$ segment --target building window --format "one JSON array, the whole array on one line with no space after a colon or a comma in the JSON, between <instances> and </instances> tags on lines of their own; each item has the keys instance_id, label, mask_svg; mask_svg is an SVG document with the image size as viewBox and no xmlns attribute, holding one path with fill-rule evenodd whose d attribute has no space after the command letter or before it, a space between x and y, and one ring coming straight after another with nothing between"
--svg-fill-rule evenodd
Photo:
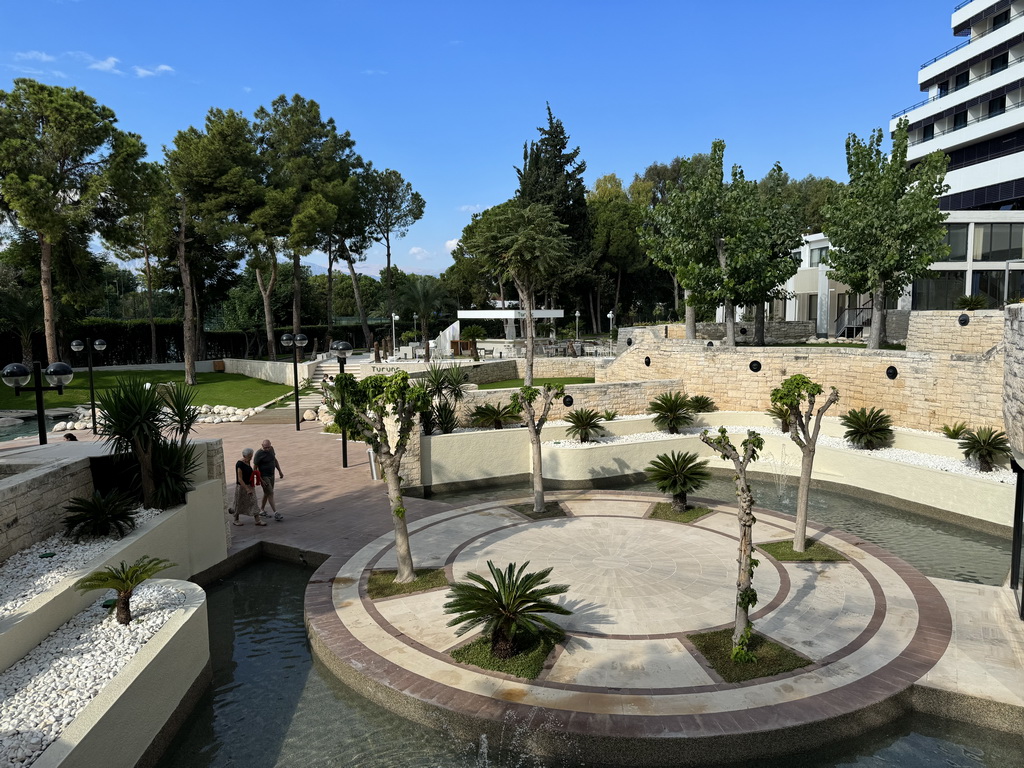
<instances>
[{"instance_id":1,"label":"building window","mask_svg":"<svg viewBox=\"0 0 1024 768\"><path fill-rule=\"evenodd\" d=\"M1006 108L1006 98L1005 95L997 97L990 100L987 105L987 112L989 117L993 117L1004 113Z\"/></svg>"},{"instance_id":2,"label":"building window","mask_svg":"<svg viewBox=\"0 0 1024 768\"><path fill-rule=\"evenodd\" d=\"M989 73L992 74L1005 70L1008 66L1008 52L1005 52L990 59Z\"/></svg>"},{"instance_id":3,"label":"building window","mask_svg":"<svg viewBox=\"0 0 1024 768\"><path fill-rule=\"evenodd\" d=\"M818 267L828 254L829 248L827 247L822 247L818 248L810 248L810 267Z\"/></svg>"},{"instance_id":4,"label":"building window","mask_svg":"<svg viewBox=\"0 0 1024 768\"><path fill-rule=\"evenodd\" d=\"M922 141L928 141L934 139L934 124L933 123L924 126L922 130Z\"/></svg>"},{"instance_id":5,"label":"building window","mask_svg":"<svg viewBox=\"0 0 1024 768\"><path fill-rule=\"evenodd\" d=\"M950 246L950 254L946 261L967 261L967 256L968 234L969 224L946 224L947 232L944 242Z\"/></svg>"},{"instance_id":6,"label":"building window","mask_svg":"<svg viewBox=\"0 0 1024 768\"><path fill-rule=\"evenodd\" d=\"M961 129L967 125L968 117L967 111L963 111L954 114L953 123L953 130Z\"/></svg>"},{"instance_id":7,"label":"building window","mask_svg":"<svg viewBox=\"0 0 1024 768\"><path fill-rule=\"evenodd\" d=\"M818 296L815 294L808 294L807 299L807 315L806 319L810 321L817 321Z\"/></svg>"},{"instance_id":8,"label":"building window","mask_svg":"<svg viewBox=\"0 0 1024 768\"><path fill-rule=\"evenodd\" d=\"M949 94L949 81L947 80L939 83L937 87L937 96L941 98Z\"/></svg>"},{"instance_id":9,"label":"building window","mask_svg":"<svg viewBox=\"0 0 1024 768\"><path fill-rule=\"evenodd\" d=\"M912 310L953 310L956 300L965 293L965 273L958 271L931 271L927 277L916 279L912 286Z\"/></svg>"},{"instance_id":10,"label":"building window","mask_svg":"<svg viewBox=\"0 0 1024 768\"><path fill-rule=\"evenodd\" d=\"M995 308L1003 305L1004 270L986 271L975 270L972 274L971 295L979 295L984 296L988 299L990 308Z\"/></svg>"},{"instance_id":11,"label":"building window","mask_svg":"<svg viewBox=\"0 0 1024 768\"><path fill-rule=\"evenodd\" d=\"M1024 255L1024 223L994 223L992 224L975 224L975 236L974 259L978 261L999 262L1020 258Z\"/></svg>"},{"instance_id":12,"label":"building window","mask_svg":"<svg viewBox=\"0 0 1024 768\"><path fill-rule=\"evenodd\" d=\"M991 30L999 29L1009 23L1010 12L1009 8L992 17L992 21Z\"/></svg>"},{"instance_id":13,"label":"building window","mask_svg":"<svg viewBox=\"0 0 1024 768\"><path fill-rule=\"evenodd\" d=\"M970 80L970 71L966 71L955 75L954 90L959 90L967 86Z\"/></svg>"}]
</instances>

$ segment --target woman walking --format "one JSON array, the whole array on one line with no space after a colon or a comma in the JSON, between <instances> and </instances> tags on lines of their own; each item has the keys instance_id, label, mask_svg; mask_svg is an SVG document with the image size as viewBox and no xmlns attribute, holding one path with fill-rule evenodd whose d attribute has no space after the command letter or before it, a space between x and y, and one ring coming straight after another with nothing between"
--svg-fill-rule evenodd
<instances>
[{"instance_id":1,"label":"woman walking","mask_svg":"<svg viewBox=\"0 0 1024 768\"><path fill-rule=\"evenodd\" d=\"M246 447L242 452L242 458L235 464L236 480L236 487L233 510L228 510L233 516L233 525L243 525L239 520L240 515L254 516L256 526L266 526L266 523L261 521L256 498L256 491L254 483L254 471L251 465L254 450Z\"/></svg>"}]
</instances>

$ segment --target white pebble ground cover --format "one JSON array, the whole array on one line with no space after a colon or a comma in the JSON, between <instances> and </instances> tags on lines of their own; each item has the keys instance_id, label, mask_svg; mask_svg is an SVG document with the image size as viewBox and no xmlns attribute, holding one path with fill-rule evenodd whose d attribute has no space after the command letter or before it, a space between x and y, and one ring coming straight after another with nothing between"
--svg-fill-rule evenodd
<instances>
[{"instance_id":1,"label":"white pebble ground cover","mask_svg":"<svg viewBox=\"0 0 1024 768\"><path fill-rule=\"evenodd\" d=\"M885 460L961 474L1002 483L1014 484L1015 476L1011 470L999 467L991 472L983 472L978 469L977 464L964 459L893 448L884 448L871 451L856 448L843 438L819 435L818 445L863 453ZM585 449L602 445L632 443L662 440L671 436L665 431L655 431L622 436L608 436L592 438L587 444L574 439L565 439L544 443L549 445L557 444L564 449ZM783 435L778 427L753 426L725 426L730 435L745 435L749 428L763 435ZM704 431L705 427L688 427L680 430L680 435L697 435ZM799 466L799 449L794 445L794 466ZM707 427L712 434L717 434L717 427ZM922 433L917 430L896 430L911 433ZM564 425L568 422L549 422L553 424Z\"/></svg>"},{"instance_id":2,"label":"white pebble ground cover","mask_svg":"<svg viewBox=\"0 0 1024 768\"><path fill-rule=\"evenodd\" d=\"M0 768L23 768L32 764L49 744L55 741L85 707L184 603L185 593L170 586L144 584L135 590L131 603L133 621L127 626L120 625L101 603L114 593L107 594L52 633L25 657L0 675Z\"/></svg>"},{"instance_id":3,"label":"white pebble ground cover","mask_svg":"<svg viewBox=\"0 0 1024 768\"><path fill-rule=\"evenodd\" d=\"M14 554L0 565L0 618L10 615L29 600L51 588L79 570L116 543L118 538L83 539L79 544L59 533ZM161 513L159 509L140 509L135 515L136 524L140 525ZM51 558L41 558L40 555L51 552L55 555Z\"/></svg>"}]
</instances>

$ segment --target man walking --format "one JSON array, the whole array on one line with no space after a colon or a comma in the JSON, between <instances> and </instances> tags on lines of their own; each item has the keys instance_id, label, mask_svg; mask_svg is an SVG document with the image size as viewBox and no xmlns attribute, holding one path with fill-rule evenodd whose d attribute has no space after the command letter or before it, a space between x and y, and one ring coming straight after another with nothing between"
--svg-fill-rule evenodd
<instances>
[{"instance_id":1,"label":"man walking","mask_svg":"<svg viewBox=\"0 0 1024 768\"><path fill-rule=\"evenodd\" d=\"M254 454L253 465L261 472L263 493L260 505L261 514L265 517L269 516L265 511L268 501L274 514L274 519L279 522L285 518L277 512L274 499L275 469L283 480L284 475L273 448L269 439L265 439L261 444L261 448Z\"/></svg>"}]
</instances>

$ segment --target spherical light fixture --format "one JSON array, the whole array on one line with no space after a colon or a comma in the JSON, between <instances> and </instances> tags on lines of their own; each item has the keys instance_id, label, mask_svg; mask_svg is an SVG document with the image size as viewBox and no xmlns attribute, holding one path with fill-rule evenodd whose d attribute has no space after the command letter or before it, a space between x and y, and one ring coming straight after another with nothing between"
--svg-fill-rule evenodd
<instances>
[{"instance_id":1,"label":"spherical light fixture","mask_svg":"<svg viewBox=\"0 0 1024 768\"><path fill-rule=\"evenodd\" d=\"M85 343L80 340L73 340L70 345L71 349L75 352L82 352L85 348Z\"/></svg>"},{"instance_id":2,"label":"spherical light fixture","mask_svg":"<svg viewBox=\"0 0 1024 768\"><path fill-rule=\"evenodd\" d=\"M300 348L304 348L308 343L308 339L306 335L300 333L294 336L293 341L296 347Z\"/></svg>"},{"instance_id":3,"label":"spherical light fixture","mask_svg":"<svg viewBox=\"0 0 1024 768\"><path fill-rule=\"evenodd\" d=\"M101 352L105 350L108 344L102 339L98 339L93 342L93 346L95 350Z\"/></svg>"},{"instance_id":4,"label":"spherical light fixture","mask_svg":"<svg viewBox=\"0 0 1024 768\"><path fill-rule=\"evenodd\" d=\"M295 338L292 334L288 333L282 335L280 341L282 345L286 348L290 348L294 342Z\"/></svg>"},{"instance_id":5,"label":"spherical light fixture","mask_svg":"<svg viewBox=\"0 0 1024 768\"><path fill-rule=\"evenodd\" d=\"M0 374L0 377L6 385L13 388L25 386L31 380L31 372L25 365L18 363L13 363L6 366Z\"/></svg>"},{"instance_id":6,"label":"spherical light fixture","mask_svg":"<svg viewBox=\"0 0 1024 768\"><path fill-rule=\"evenodd\" d=\"M70 366L62 362L56 362L47 367L44 372L45 377L51 386L58 387L69 384L74 379L74 372Z\"/></svg>"}]
</instances>

